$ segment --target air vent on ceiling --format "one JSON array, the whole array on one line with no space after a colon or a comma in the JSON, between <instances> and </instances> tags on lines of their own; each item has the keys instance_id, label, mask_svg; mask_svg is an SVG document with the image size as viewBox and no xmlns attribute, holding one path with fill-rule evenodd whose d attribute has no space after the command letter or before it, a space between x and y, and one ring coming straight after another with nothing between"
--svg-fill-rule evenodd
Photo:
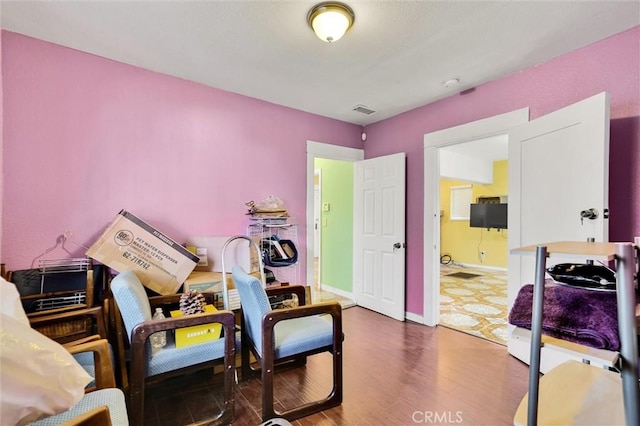
<instances>
[{"instance_id":1,"label":"air vent on ceiling","mask_svg":"<svg viewBox=\"0 0 640 426\"><path fill-rule=\"evenodd\" d=\"M354 106L352 110L358 112L368 115L375 114L373 113L377 112L363 105L359 105L361 104Z\"/></svg>"}]
</instances>

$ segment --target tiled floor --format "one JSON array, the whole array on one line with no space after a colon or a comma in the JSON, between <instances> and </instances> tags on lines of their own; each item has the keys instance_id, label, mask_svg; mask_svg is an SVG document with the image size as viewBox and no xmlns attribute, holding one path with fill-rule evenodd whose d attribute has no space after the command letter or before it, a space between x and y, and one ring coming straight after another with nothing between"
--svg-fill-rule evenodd
<instances>
[{"instance_id":1,"label":"tiled floor","mask_svg":"<svg viewBox=\"0 0 640 426\"><path fill-rule=\"evenodd\" d=\"M441 265L440 306L440 324L444 326L483 338L504 345L507 341L507 284L506 271L500 271L468 268L459 266ZM450 275L458 272L468 273L476 275L466 278L457 277Z\"/></svg>"}]
</instances>

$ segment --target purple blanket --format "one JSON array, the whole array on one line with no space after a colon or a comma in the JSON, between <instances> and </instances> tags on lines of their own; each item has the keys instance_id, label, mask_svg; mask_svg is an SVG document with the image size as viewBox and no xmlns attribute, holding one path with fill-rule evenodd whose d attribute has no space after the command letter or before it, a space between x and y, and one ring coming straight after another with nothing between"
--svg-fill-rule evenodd
<instances>
[{"instance_id":1,"label":"purple blanket","mask_svg":"<svg viewBox=\"0 0 640 426\"><path fill-rule=\"evenodd\" d=\"M616 293L588 290L560 285L547 280L545 284L542 332L547 335L596 348L616 351L620 349L618 325ZM529 284L522 287L509 314L509 323L519 327L531 329L532 306L533 296L533 285Z\"/></svg>"}]
</instances>

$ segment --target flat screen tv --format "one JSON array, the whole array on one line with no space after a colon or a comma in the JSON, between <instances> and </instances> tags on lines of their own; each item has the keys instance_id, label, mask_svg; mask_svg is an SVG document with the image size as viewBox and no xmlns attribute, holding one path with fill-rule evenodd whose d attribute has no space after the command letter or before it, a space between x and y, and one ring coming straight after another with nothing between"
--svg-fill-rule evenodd
<instances>
[{"instance_id":1,"label":"flat screen tv","mask_svg":"<svg viewBox=\"0 0 640 426\"><path fill-rule=\"evenodd\" d=\"M491 229L489 228L503 229L507 229L507 204L499 204L484 203L480 204L470 204L470 226L473 227Z\"/></svg>"}]
</instances>

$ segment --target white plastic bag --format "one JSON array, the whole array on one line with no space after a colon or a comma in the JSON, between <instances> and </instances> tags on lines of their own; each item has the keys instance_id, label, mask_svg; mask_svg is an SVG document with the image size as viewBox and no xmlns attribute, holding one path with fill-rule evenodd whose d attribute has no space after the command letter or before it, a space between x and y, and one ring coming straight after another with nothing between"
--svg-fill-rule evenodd
<instances>
[{"instance_id":1,"label":"white plastic bag","mask_svg":"<svg viewBox=\"0 0 640 426\"><path fill-rule=\"evenodd\" d=\"M21 425L66 411L81 400L85 386L93 379L77 362L69 352L59 344L31 328L22 317L24 313L18 296L16 302L20 305L0 312L0 425ZM0 293L3 297L17 291L14 285L0 278Z\"/></svg>"},{"instance_id":2,"label":"white plastic bag","mask_svg":"<svg viewBox=\"0 0 640 426\"><path fill-rule=\"evenodd\" d=\"M274 195L269 195L259 203L257 205L258 208L261 209L271 210L284 209L284 204L282 200L278 197Z\"/></svg>"},{"instance_id":3,"label":"white plastic bag","mask_svg":"<svg viewBox=\"0 0 640 426\"><path fill-rule=\"evenodd\" d=\"M19 293L14 284L8 282L1 277L0 278L0 313L10 316L27 326L29 326L29 320L23 308Z\"/></svg>"}]
</instances>

